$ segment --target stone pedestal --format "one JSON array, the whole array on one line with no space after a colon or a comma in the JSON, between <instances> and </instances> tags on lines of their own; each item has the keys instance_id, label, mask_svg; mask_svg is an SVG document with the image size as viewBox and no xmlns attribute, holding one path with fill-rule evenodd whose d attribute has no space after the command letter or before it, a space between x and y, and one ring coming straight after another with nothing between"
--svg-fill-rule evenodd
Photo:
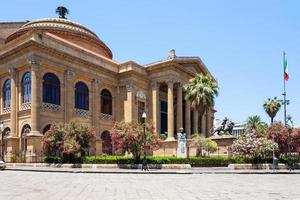
<instances>
[{"instance_id":1,"label":"stone pedestal","mask_svg":"<svg viewBox=\"0 0 300 200\"><path fill-rule=\"evenodd\" d=\"M175 140L173 141L163 141L161 145L161 148L158 150L153 152L154 157L155 155L160 156L176 156L177 152L176 154L177 146L177 141Z\"/></svg>"},{"instance_id":2,"label":"stone pedestal","mask_svg":"<svg viewBox=\"0 0 300 200\"><path fill-rule=\"evenodd\" d=\"M5 159L6 162L14 162L18 161L19 145L19 138L17 137L12 136L8 136L6 139L7 143L7 153Z\"/></svg>"},{"instance_id":3,"label":"stone pedestal","mask_svg":"<svg viewBox=\"0 0 300 200\"><path fill-rule=\"evenodd\" d=\"M177 157L186 158L187 156L187 144L186 135L183 131L183 129L180 129L180 131L177 135Z\"/></svg>"},{"instance_id":4,"label":"stone pedestal","mask_svg":"<svg viewBox=\"0 0 300 200\"><path fill-rule=\"evenodd\" d=\"M42 136L41 134L37 134L29 133L27 136L27 145L26 158L26 162L40 162L43 160L43 156L42 151L43 153L42 140Z\"/></svg>"}]
</instances>

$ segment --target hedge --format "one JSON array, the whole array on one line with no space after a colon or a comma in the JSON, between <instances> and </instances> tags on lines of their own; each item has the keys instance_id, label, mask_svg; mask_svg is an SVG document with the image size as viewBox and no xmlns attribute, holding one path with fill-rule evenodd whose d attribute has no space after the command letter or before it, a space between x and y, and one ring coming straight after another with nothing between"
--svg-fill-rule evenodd
<instances>
[{"instance_id":1,"label":"hedge","mask_svg":"<svg viewBox=\"0 0 300 200\"><path fill-rule=\"evenodd\" d=\"M192 167L225 167L233 163L239 164L244 163L266 163L264 162L272 163L272 158L262 159L247 159L240 157L221 157L223 156L200 157L180 158L168 156L151 156L147 158L147 163L150 164L191 164ZM127 156L88 156L86 157L76 157L70 162L73 163L96 164L134 164L134 158ZM51 163L67 163L71 161L67 160L63 160L59 157L47 157L44 162ZM286 158L280 158L279 161L281 163L287 163L288 159ZM299 161L299 157L295 158L291 159L295 162Z\"/></svg>"},{"instance_id":2,"label":"hedge","mask_svg":"<svg viewBox=\"0 0 300 200\"><path fill-rule=\"evenodd\" d=\"M147 163L150 164L190 164L195 167L221 167L228 166L228 164L233 163L242 163L241 159L240 158L218 157L200 157L180 158L168 156L154 156L152 157L147 157ZM120 156L88 156L86 157L76 157L72 163L98 164L134 164L134 160L132 157ZM44 162L51 163L66 163L59 157L47 157Z\"/></svg>"}]
</instances>

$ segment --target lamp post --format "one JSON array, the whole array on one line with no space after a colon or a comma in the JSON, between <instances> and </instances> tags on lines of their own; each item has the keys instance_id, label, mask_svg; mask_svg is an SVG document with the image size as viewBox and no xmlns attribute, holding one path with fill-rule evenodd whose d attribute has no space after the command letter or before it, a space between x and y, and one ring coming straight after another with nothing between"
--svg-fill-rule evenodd
<instances>
[{"instance_id":1,"label":"lamp post","mask_svg":"<svg viewBox=\"0 0 300 200\"><path fill-rule=\"evenodd\" d=\"M1 137L1 159L4 163L4 125L3 120L0 125Z\"/></svg>"},{"instance_id":2,"label":"lamp post","mask_svg":"<svg viewBox=\"0 0 300 200\"><path fill-rule=\"evenodd\" d=\"M287 121L288 135L288 139L287 143L288 149L288 167L291 172L292 167L291 158L291 145L290 147L291 139L291 133L293 129L294 124L293 123L292 118L289 114L287 117Z\"/></svg>"},{"instance_id":3,"label":"lamp post","mask_svg":"<svg viewBox=\"0 0 300 200\"><path fill-rule=\"evenodd\" d=\"M142 122L144 130L143 135L143 148L144 152L143 153L143 157L142 170L146 170L144 171L148 170L146 155L146 120L147 116L145 112L145 110L142 114Z\"/></svg>"}]
</instances>

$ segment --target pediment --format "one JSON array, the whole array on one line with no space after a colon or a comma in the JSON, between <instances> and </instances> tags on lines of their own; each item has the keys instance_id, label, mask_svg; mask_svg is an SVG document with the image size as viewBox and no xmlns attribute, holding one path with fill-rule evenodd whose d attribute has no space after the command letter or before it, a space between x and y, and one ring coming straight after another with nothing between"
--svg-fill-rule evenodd
<instances>
[{"instance_id":1,"label":"pediment","mask_svg":"<svg viewBox=\"0 0 300 200\"><path fill-rule=\"evenodd\" d=\"M186 70L194 74L203 73L204 70L203 69L201 70L200 66L196 63L187 63L181 64L183 63L179 64Z\"/></svg>"}]
</instances>

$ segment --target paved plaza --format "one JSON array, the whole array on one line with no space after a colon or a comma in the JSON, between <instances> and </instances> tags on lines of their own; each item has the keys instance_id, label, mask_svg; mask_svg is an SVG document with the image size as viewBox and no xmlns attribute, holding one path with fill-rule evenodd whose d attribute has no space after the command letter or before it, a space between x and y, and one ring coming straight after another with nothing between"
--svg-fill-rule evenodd
<instances>
[{"instance_id":1,"label":"paved plaza","mask_svg":"<svg viewBox=\"0 0 300 200\"><path fill-rule=\"evenodd\" d=\"M53 200L60 199L69 199L88 200L92 199L107 200L144 200L155 200L172 200L181 199L192 200L209 199L216 200L237 199L242 200L277 199L300 200L300 175L278 175L266 174L262 175L220 174L146 174L96 174L74 173L23 172L11 171L0 171L0 200L24 200L28 199L33 200L44 200L49 199Z\"/></svg>"}]
</instances>

